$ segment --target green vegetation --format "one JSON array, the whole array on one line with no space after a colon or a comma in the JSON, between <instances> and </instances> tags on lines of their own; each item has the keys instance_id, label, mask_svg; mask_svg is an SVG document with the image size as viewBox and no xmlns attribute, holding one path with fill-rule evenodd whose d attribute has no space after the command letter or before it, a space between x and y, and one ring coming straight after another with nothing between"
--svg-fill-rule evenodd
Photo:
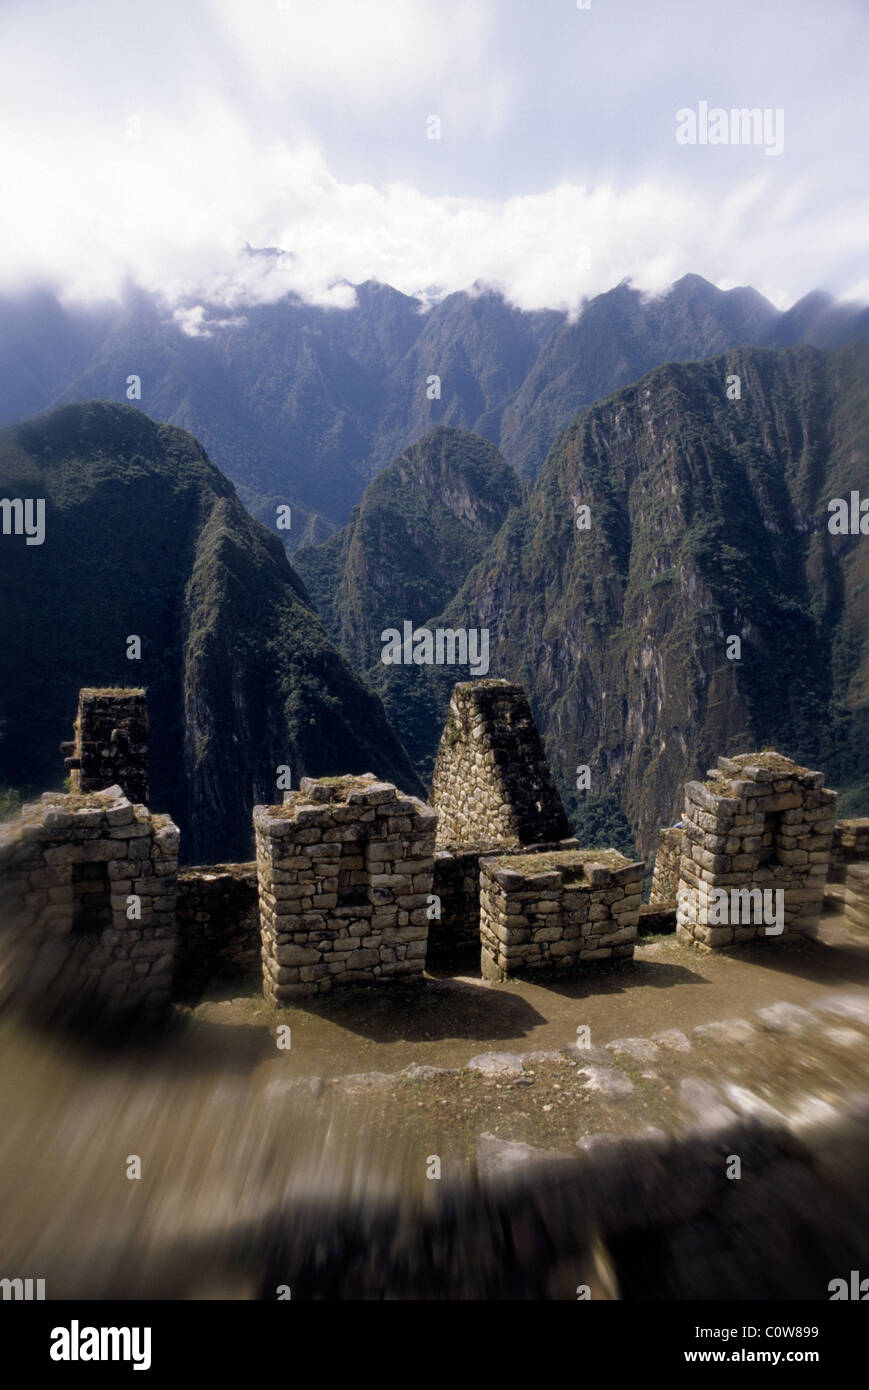
<instances>
[{"instance_id":1,"label":"green vegetation","mask_svg":"<svg viewBox=\"0 0 869 1390\"><path fill-rule=\"evenodd\" d=\"M510 511L521 502L522 490L516 475L489 441L460 430L438 427L402 453L372 481L346 527L321 546L297 550L294 559L316 605L342 649L383 700L387 715L424 780L429 776L445 710L444 694L469 674L467 667L431 675L416 667L383 666L381 632L409 621L416 626L432 626L432 617L446 605L484 554Z\"/></svg>"},{"instance_id":2,"label":"green vegetation","mask_svg":"<svg viewBox=\"0 0 869 1390\"><path fill-rule=\"evenodd\" d=\"M182 831L182 853L188 861L243 860L250 856L252 805L274 795L276 767L286 764L314 775L373 771L411 792L423 791L374 694L351 672L313 610L279 540L244 511L232 487L189 434L154 422L131 406L93 402L65 408L0 433L0 472L12 494L46 497L46 541L39 549L8 545L0 548L0 637L4 738L0 748L0 778L15 787L56 788L64 772L57 745L70 736L80 687L126 692L133 664L126 659L126 636L133 632L142 638L141 676L149 697L151 804L172 814Z\"/></svg>"},{"instance_id":3,"label":"green vegetation","mask_svg":"<svg viewBox=\"0 0 869 1390\"><path fill-rule=\"evenodd\" d=\"M586 864L599 864L614 870L625 866L629 859L612 849L578 849L572 850L509 855L496 861L496 866L510 869L528 877L557 870L562 871L566 881L578 871L584 871Z\"/></svg>"},{"instance_id":4,"label":"green vegetation","mask_svg":"<svg viewBox=\"0 0 869 1390\"><path fill-rule=\"evenodd\" d=\"M554 443L537 481L508 512L502 525L436 618L408 608L414 563L387 531L360 549L358 521L335 592L343 603L353 591L348 577L364 552L366 574L389 573L390 614L409 615L431 626L477 627L484 613L490 632L490 673L525 685L577 837L584 843L648 855L660 827L679 818L682 782L703 776L718 754L751 752L766 745L826 775L827 784L849 793L843 804L864 808L869 769L869 548L856 538L833 539L827 530L826 502L855 488L869 496L869 356L856 343L829 354L805 347L782 350L738 348L708 362L669 363L584 410ZM392 719L422 776L429 777L457 671L402 667L374 670ZM573 510L577 498L591 506L592 530L577 532ZM573 791L579 761L592 768L593 792ZM728 402L723 383L734 372L742 379L742 399ZM358 624L368 599L348 604L342 621ZM726 638L733 633L741 638L740 660L727 659Z\"/></svg>"}]
</instances>

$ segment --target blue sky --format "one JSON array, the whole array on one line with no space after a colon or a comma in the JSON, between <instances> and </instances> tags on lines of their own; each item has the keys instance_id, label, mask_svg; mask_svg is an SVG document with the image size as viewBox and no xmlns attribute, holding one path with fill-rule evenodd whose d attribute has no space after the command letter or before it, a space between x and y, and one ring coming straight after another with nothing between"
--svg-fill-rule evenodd
<instances>
[{"instance_id":1,"label":"blue sky","mask_svg":"<svg viewBox=\"0 0 869 1390\"><path fill-rule=\"evenodd\" d=\"M654 292L691 270L724 286L751 283L783 308L814 287L869 301L867 151L869 147L869 7L846 0L757 0L713 5L691 0L593 0L587 10L568 0L184 0L5 0L0 8L0 289L47 282L72 300L118 295L129 279L165 296L195 330L195 305L209 301L234 312L293 290L319 302L348 303L348 282L379 278L409 293L493 284L523 307L568 307L627 278ZM783 149L771 157L761 144L680 146L675 113L700 104L781 111ZM281 260L243 255L244 242L287 248ZM430 139L431 115L440 120L440 139Z\"/></svg>"}]
</instances>

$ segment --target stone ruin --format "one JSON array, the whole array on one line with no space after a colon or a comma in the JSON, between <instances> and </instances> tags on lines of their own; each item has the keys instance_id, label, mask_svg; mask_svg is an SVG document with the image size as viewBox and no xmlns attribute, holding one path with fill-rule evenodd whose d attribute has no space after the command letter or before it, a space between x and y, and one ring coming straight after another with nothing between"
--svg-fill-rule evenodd
<instances>
[{"instance_id":1,"label":"stone ruin","mask_svg":"<svg viewBox=\"0 0 869 1390\"><path fill-rule=\"evenodd\" d=\"M480 914L481 968L484 979L501 980L527 972L580 970L588 964L633 957L642 892L643 862L633 862L614 850L572 849L550 854L511 855L481 860Z\"/></svg>"},{"instance_id":2,"label":"stone ruin","mask_svg":"<svg viewBox=\"0 0 869 1390\"><path fill-rule=\"evenodd\" d=\"M437 846L468 846L478 843L509 848L538 843L562 841L573 833L552 777L523 687L496 679L456 684L434 768L431 803L438 813Z\"/></svg>"},{"instance_id":3,"label":"stone ruin","mask_svg":"<svg viewBox=\"0 0 869 1390\"><path fill-rule=\"evenodd\" d=\"M830 883L845 883L848 868L853 864L865 863L869 858L869 818L854 818L837 821L834 827L833 834L832 854L829 878Z\"/></svg>"},{"instance_id":4,"label":"stone ruin","mask_svg":"<svg viewBox=\"0 0 869 1390\"><path fill-rule=\"evenodd\" d=\"M18 821L0 827L0 886L4 995L17 1005L30 1006L42 1017L86 1018L90 1024L157 1016L168 1004L172 989L179 831L166 815L151 815L144 805L132 804L117 785L88 795L48 793L38 802L25 805Z\"/></svg>"},{"instance_id":5,"label":"stone ruin","mask_svg":"<svg viewBox=\"0 0 869 1390\"><path fill-rule=\"evenodd\" d=\"M786 939L815 933L822 908L833 839L836 793L823 787L823 773L806 769L774 751L720 758L703 783L692 781L685 786L677 907L677 933L681 939L711 949L724 949L760 938ZM775 922L765 907L782 906Z\"/></svg>"},{"instance_id":6,"label":"stone ruin","mask_svg":"<svg viewBox=\"0 0 869 1390\"><path fill-rule=\"evenodd\" d=\"M299 791L288 793L282 805L254 808L262 942L263 985L265 996L277 1004L297 996L328 992L337 986L421 977L425 966L437 815L425 803L370 775L319 779L303 778Z\"/></svg>"},{"instance_id":7,"label":"stone ruin","mask_svg":"<svg viewBox=\"0 0 869 1390\"><path fill-rule=\"evenodd\" d=\"M849 930L858 935L865 935L869 930L869 863L848 863L845 876L844 907L845 922Z\"/></svg>"},{"instance_id":8,"label":"stone ruin","mask_svg":"<svg viewBox=\"0 0 869 1390\"><path fill-rule=\"evenodd\" d=\"M641 910L657 921L678 905L678 936L704 949L725 949L759 937L812 933L818 921L831 855L839 855L853 926L866 929L867 873L852 861L869 847L869 821L834 823L836 793L823 788L823 777L773 752L720 759L705 781L686 784L683 823L662 832L649 906L640 907L643 865L611 850L585 850L573 838L522 688L501 680L456 685L437 759L431 807L371 775L308 779L280 805L254 808L255 863L178 869L178 828L130 794L147 790L147 712L143 690L82 690L73 753L67 760L77 792L47 794L0 831L0 951L6 995L42 1014L115 1018L156 1015L173 999L194 997L212 982L230 983L260 970L265 994L276 1004L340 987L422 977L428 959L467 947L479 948L483 976L491 981L536 972L580 971L632 958ZM783 931L770 932L763 916L715 918L715 891L730 904L750 907L766 893L781 894Z\"/></svg>"},{"instance_id":9,"label":"stone ruin","mask_svg":"<svg viewBox=\"0 0 869 1390\"><path fill-rule=\"evenodd\" d=\"M187 1000L200 998L210 985L221 987L251 978L261 967L260 919L256 862L182 867L178 873L177 924L177 945L173 998Z\"/></svg>"},{"instance_id":10,"label":"stone ruin","mask_svg":"<svg viewBox=\"0 0 869 1390\"><path fill-rule=\"evenodd\" d=\"M441 902L441 915L430 924L429 947L432 958L448 959L471 947L480 948L480 858L506 852L578 849L548 765L525 692L520 685L493 679L456 684L434 768L431 802L438 814L433 888Z\"/></svg>"},{"instance_id":11,"label":"stone ruin","mask_svg":"<svg viewBox=\"0 0 869 1390\"><path fill-rule=\"evenodd\" d=\"M677 900L682 849L682 827L663 828L659 833L659 842L653 870L653 875L649 898L650 904L663 907L671 905L674 909Z\"/></svg>"},{"instance_id":12,"label":"stone ruin","mask_svg":"<svg viewBox=\"0 0 869 1390\"><path fill-rule=\"evenodd\" d=\"M140 688L84 688L80 691L74 741L60 745L70 776L70 790L75 793L88 793L117 784L132 803L148 803L148 720L145 690Z\"/></svg>"}]
</instances>

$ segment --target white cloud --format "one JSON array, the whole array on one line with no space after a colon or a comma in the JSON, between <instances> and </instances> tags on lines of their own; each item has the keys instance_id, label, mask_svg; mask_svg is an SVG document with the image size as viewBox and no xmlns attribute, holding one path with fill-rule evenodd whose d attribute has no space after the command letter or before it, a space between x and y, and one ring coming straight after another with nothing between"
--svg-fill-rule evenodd
<instances>
[{"instance_id":1,"label":"white cloud","mask_svg":"<svg viewBox=\"0 0 869 1390\"><path fill-rule=\"evenodd\" d=\"M724 285L751 283L781 306L819 284L837 291L865 288L864 245L869 198L841 169L855 168L849 143L860 138L850 70L839 77L851 124L836 121L836 73L816 96L817 120L788 106L788 147L781 160L766 160L758 149L685 149L675 145L673 88L694 97L686 63L691 7L672 0L682 25L666 26L667 7L622 6L616 51L600 46L615 18L604 8L537 20L520 6L475 0L292 0L194 0L180 8L159 0L145 11L100 0L45 2L37 25L32 7L12 2L0 21L0 289L38 280L56 284L68 300L118 296L130 280L164 296L188 334L208 333L220 318L292 291L319 304L347 305L354 298L347 283L376 278L412 294L434 284L449 292L485 280L523 307L568 307L629 277L640 287L656 291L689 270ZM644 85L639 52L623 50L633 25L649 44L655 90ZM425 115L435 109L445 118L443 142L424 140ZM643 105L608 70L602 55L636 82ZM715 61L740 61L731 27ZM553 149L582 172L553 178ZM250 256L244 245L285 247L284 257ZM813 35L799 31L802 73ZM780 95L771 89L756 100L776 106ZM755 86L762 66L756 53L750 62Z\"/></svg>"}]
</instances>

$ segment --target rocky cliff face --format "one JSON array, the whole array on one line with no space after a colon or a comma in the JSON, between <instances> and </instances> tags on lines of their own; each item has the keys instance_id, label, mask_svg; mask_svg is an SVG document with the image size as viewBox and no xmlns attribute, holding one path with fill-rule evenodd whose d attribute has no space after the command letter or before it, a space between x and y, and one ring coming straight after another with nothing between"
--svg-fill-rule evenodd
<instances>
[{"instance_id":1,"label":"rocky cliff face","mask_svg":"<svg viewBox=\"0 0 869 1390\"><path fill-rule=\"evenodd\" d=\"M32 794L58 786L64 774L58 744L70 737L79 686L143 684L148 690L151 794L153 808L170 813L182 829L182 854L189 860L245 859L252 844L251 810L255 803L281 800L276 768L289 765L294 787L301 776L373 771L413 793L422 789L377 697L355 677L332 643L276 536L253 520L197 442L177 428L157 425L133 407L96 402L68 407L0 433L0 477L4 496L46 499L44 543L28 547L23 536L0 536L0 780ZM141 638L141 660L127 659L129 636Z\"/></svg>"},{"instance_id":2,"label":"rocky cliff face","mask_svg":"<svg viewBox=\"0 0 869 1390\"><path fill-rule=\"evenodd\" d=\"M452 599L438 609L436 597L472 557L459 547L432 587L417 587L421 558L395 525L350 526L334 542L331 589L320 586L339 637L359 655L366 614L404 614L423 625L490 629L490 675L518 682L526 688L562 793L581 833L616 842L629 825L641 853L651 850L658 826L678 817L683 781L702 775L718 755L772 745L823 771L844 794L845 814L861 812L869 799L869 753L864 751L869 693L869 623L866 538L829 533L827 503L857 490L869 496L869 395L866 351L856 344L827 354L814 349L738 350L699 364L668 364L583 412L557 440L535 485L517 502ZM468 673L431 667L385 667L376 674L385 702L422 777L429 777L453 682ZM392 468L392 482L401 479L405 508L428 516L443 479ZM385 518L373 484L359 513ZM320 550L304 556L313 585Z\"/></svg>"},{"instance_id":3,"label":"rocky cliff face","mask_svg":"<svg viewBox=\"0 0 869 1390\"><path fill-rule=\"evenodd\" d=\"M665 361L701 359L745 343L778 347L805 342L828 348L855 334L869 342L869 314L812 294L784 314L749 288L721 291L697 275L687 275L656 299L623 284L586 302L573 322L563 312L519 312L491 289L451 295L423 314L419 301L372 281L356 287L357 305L349 310L321 309L290 298L272 305L251 305L229 318L219 306L206 307L198 336L186 336L165 308L141 293L131 293L121 307L87 311L64 309L49 294L0 299L0 424L14 422L50 406L97 397L125 401L128 373L140 377L142 409L153 418L180 426L201 439L213 460L236 484L250 512L274 529L277 505L293 505L292 528L280 533L289 551L346 521L370 480L411 443L439 424L474 431L492 441L522 477L535 478L555 438L579 411ZM437 375L441 393L429 397L428 381Z\"/></svg>"},{"instance_id":4,"label":"rocky cliff face","mask_svg":"<svg viewBox=\"0 0 869 1390\"><path fill-rule=\"evenodd\" d=\"M649 851L658 824L671 822L679 811L681 782L704 772L717 755L773 744L861 794L869 763L863 748L867 706L866 539L829 534L827 502L856 488L869 495L869 395L866 351L855 347L826 355L808 347L778 352L742 349L700 364L668 365L585 411L555 444L525 506L514 512L446 615L449 622L491 628L492 673L525 684L564 795L581 808L576 769L589 766L592 795L615 795L636 833L638 850ZM727 399L727 378L740 378L741 400ZM589 507L588 529L577 529L581 506Z\"/></svg>"},{"instance_id":5,"label":"rocky cliff face","mask_svg":"<svg viewBox=\"0 0 869 1390\"><path fill-rule=\"evenodd\" d=\"M390 720L401 736L426 741L439 736L438 714L426 697L421 704L411 694L416 684L407 668L383 665L381 632L410 622L416 627L446 606L497 534L510 509L522 500L519 480L490 442L464 431L439 427L405 451L369 485L349 524L322 546L299 550L294 559L318 609L344 652L382 697ZM453 671L456 681L466 678L468 668Z\"/></svg>"}]
</instances>

